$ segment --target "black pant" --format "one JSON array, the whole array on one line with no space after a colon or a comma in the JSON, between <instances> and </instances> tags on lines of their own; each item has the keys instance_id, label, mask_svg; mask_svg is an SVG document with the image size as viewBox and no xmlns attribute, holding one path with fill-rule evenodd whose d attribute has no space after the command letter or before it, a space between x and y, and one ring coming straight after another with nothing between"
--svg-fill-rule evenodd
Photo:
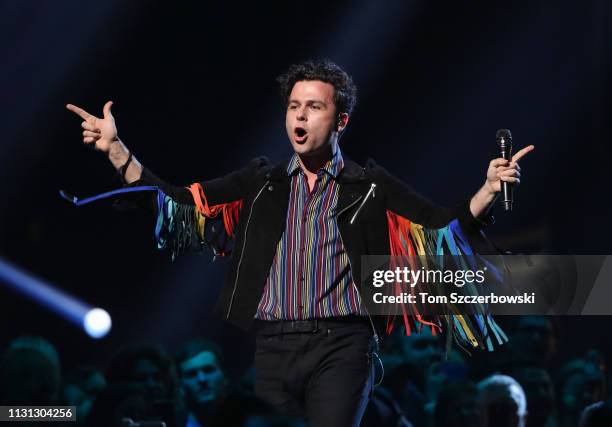
<instances>
[{"instance_id":1,"label":"black pant","mask_svg":"<svg viewBox=\"0 0 612 427\"><path fill-rule=\"evenodd\" d=\"M368 321L360 318L349 320L340 318L314 321L296 322L287 321L281 322L258 321L255 360L255 390L258 397L279 410L294 415L305 416L311 427L347 427L358 426L373 388L373 365L372 361L373 333Z\"/></svg>"}]
</instances>

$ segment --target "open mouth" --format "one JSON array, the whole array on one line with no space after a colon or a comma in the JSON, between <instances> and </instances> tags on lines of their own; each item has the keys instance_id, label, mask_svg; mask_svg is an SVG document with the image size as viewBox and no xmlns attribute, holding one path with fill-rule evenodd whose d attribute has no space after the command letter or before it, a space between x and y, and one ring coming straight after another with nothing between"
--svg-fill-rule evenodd
<instances>
[{"instance_id":1,"label":"open mouth","mask_svg":"<svg viewBox=\"0 0 612 427\"><path fill-rule=\"evenodd\" d=\"M307 132L304 128L300 127L296 127L294 130L294 137L296 142L301 143L305 142L308 136Z\"/></svg>"}]
</instances>

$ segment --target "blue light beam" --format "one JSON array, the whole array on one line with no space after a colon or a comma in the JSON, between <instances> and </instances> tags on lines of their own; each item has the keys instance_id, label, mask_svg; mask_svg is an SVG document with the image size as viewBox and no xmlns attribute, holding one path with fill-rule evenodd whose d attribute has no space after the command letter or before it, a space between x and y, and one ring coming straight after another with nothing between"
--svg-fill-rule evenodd
<instances>
[{"instance_id":1,"label":"blue light beam","mask_svg":"<svg viewBox=\"0 0 612 427\"><path fill-rule=\"evenodd\" d=\"M112 324L110 315L103 309L90 306L82 301L27 273L0 259L0 281L17 292L43 306L84 330L91 338L98 339L107 335L111 328Z\"/></svg>"}]
</instances>

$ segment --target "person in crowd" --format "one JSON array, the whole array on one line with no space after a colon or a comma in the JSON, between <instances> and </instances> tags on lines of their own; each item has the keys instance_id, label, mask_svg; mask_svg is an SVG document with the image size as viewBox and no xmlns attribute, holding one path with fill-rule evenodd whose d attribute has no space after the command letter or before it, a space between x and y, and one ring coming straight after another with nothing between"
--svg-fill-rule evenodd
<instances>
[{"instance_id":1,"label":"person in crowd","mask_svg":"<svg viewBox=\"0 0 612 427\"><path fill-rule=\"evenodd\" d=\"M43 337L32 335L25 335L17 338L10 342L8 346L9 350L13 349L26 348L34 349L38 351L46 357L61 374L61 365L58 351L54 345Z\"/></svg>"},{"instance_id":2,"label":"person in crowd","mask_svg":"<svg viewBox=\"0 0 612 427\"><path fill-rule=\"evenodd\" d=\"M607 427L612 426L612 402L608 401L606 402L602 401L591 404L584 409L581 415L579 427Z\"/></svg>"},{"instance_id":3,"label":"person in crowd","mask_svg":"<svg viewBox=\"0 0 612 427\"><path fill-rule=\"evenodd\" d=\"M125 417L140 421L164 421L168 427L183 427L186 422L186 408L179 390L179 384L175 366L173 360L160 347L152 345L134 344L123 347L111 360L107 369L106 374L108 385L95 401L86 422L88 426L104 426L115 425Z\"/></svg>"},{"instance_id":4,"label":"person in crowd","mask_svg":"<svg viewBox=\"0 0 612 427\"><path fill-rule=\"evenodd\" d=\"M480 414L482 427L525 427L527 418L527 402L524 390L518 382L510 376L498 374L493 374L477 384L478 391L477 398L477 404Z\"/></svg>"},{"instance_id":5,"label":"person in crowd","mask_svg":"<svg viewBox=\"0 0 612 427\"><path fill-rule=\"evenodd\" d=\"M523 365L519 365L509 369L507 373L519 382L525 392L529 409L529 418L528 416L526 427L556 427L556 413L554 384L548 371L543 368L537 366Z\"/></svg>"},{"instance_id":6,"label":"person in crowd","mask_svg":"<svg viewBox=\"0 0 612 427\"><path fill-rule=\"evenodd\" d=\"M566 427L578 425L581 414L584 408L592 404L604 400L606 393L606 385L605 376L599 366L582 358L578 358L565 363L560 370L557 386L559 396L558 400L559 410L559 427Z\"/></svg>"},{"instance_id":7,"label":"person in crowd","mask_svg":"<svg viewBox=\"0 0 612 427\"><path fill-rule=\"evenodd\" d=\"M557 352L557 335L556 326L553 319L548 316L540 316L531 315L517 317L509 332L510 338L507 346L507 350L510 364L529 364L547 367Z\"/></svg>"},{"instance_id":8,"label":"person in crowd","mask_svg":"<svg viewBox=\"0 0 612 427\"><path fill-rule=\"evenodd\" d=\"M481 417L476 400L477 392L477 388L473 382L464 380L446 382L442 387L437 397L433 417L433 427L480 427Z\"/></svg>"},{"instance_id":9,"label":"person in crowd","mask_svg":"<svg viewBox=\"0 0 612 427\"><path fill-rule=\"evenodd\" d=\"M418 334L414 332L408 336L398 335L393 337L399 342L401 359L401 363L396 363L396 367L387 373L385 383L400 402L401 408L411 422L418 427L427 424L433 413L437 397L444 383L448 381L464 379L467 375L467 369L463 360L454 350L446 354L443 340L441 335L425 325Z\"/></svg>"},{"instance_id":10,"label":"person in crowd","mask_svg":"<svg viewBox=\"0 0 612 427\"><path fill-rule=\"evenodd\" d=\"M223 364L223 354L220 348L213 342L203 339L196 339L183 344L175 355L175 360L178 370L181 386L186 399L189 412L187 427L207 426L207 421L227 395L229 382Z\"/></svg>"},{"instance_id":11,"label":"person in crowd","mask_svg":"<svg viewBox=\"0 0 612 427\"><path fill-rule=\"evenodd\" d=\"M13 404L32 405L53 405L58 404L61 380L61 373L60 360L56 348L48 341L41 337L35 336L21 336L10 342L2 357L0 364L0 404L7 405Z\"/></svg>"},{"instance_id":12,"label":"person in crowd","mask_svg":"<svg viewBox=\"0 0 612 427\"><path fill-rule=\"evenodd\" d=\"M76 423L82 423L86 419L93 403L97 395L103 390L106 385L106 379L101 371L91 366L78 366L64 377L62 388L62 398L63 404L76 407Z\"/></svg>"}]
</instances>

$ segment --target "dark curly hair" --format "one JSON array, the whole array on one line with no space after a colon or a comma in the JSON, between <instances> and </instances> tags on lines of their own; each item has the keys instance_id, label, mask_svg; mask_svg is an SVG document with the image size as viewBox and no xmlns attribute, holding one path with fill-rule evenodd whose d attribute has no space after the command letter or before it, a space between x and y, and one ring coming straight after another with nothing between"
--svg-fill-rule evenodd
<instances>
[{"instance_id":1,"label":"dark curly hair","mask_svg":"<svg viewBox=\"0 0 612 427\"><path fill-rule=\"evenodd\" d=\"M316 61L310 60L302 63L291 65L287 71L276 79L280 85L281 96L286 105L288 103L289 97L295 83L299 81L312 81L316 80L328 83L334 85L334 93L333 100L338 113L344 113L351 114L356 103L357 95L357 89L351 77L341 68L330 60L325 59Z\"/></svg>"}]
</instances>

